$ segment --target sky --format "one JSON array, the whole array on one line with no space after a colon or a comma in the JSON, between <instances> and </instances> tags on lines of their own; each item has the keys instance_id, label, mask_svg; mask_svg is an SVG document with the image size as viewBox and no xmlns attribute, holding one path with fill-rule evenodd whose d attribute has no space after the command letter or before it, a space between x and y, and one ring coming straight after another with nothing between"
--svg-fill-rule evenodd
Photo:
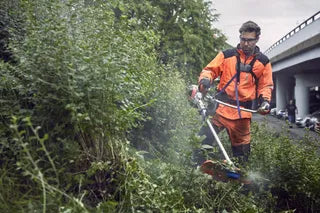
<instances>
[{"instance_id":1,"label":"sky","mask_svg":"<svg viewBox=\"0 0 320 213\"><path fill-rule=\"evenodd\" d=\"M320 0L212 0L215 11L214 13L220 14L219 20L213 23L214 27L220 29L227 38L227 42L233 46L236 46L239 42L239 29L242 24L243 23L249 20L256 22L260 26L261 30L260 38L257 44L262 52L263 52L273 44L284 36L300 24L319 11L320 11Z\"/></svg>"}]
</instances>

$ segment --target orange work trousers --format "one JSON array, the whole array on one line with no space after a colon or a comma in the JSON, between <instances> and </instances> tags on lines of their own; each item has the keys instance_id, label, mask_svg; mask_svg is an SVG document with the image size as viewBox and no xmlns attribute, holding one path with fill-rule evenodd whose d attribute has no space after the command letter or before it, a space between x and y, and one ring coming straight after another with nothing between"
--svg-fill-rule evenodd
<instances>
[{"instance_id":1,"label":"orange work trousers","mask_svg":"<svg viewBox=\"0 0 320 213\"><path fill-rule=\"evenodd\" d=\"M219 131L224 130L222 129L226 128L233 147L239 146L241 145L250 144L250 129L251 119L249 118L245 118L233 120L228 119L223 117L218 114L215 114L212 119L212 123L216 126L218 127Z\"/></svg>"}]
</instances>

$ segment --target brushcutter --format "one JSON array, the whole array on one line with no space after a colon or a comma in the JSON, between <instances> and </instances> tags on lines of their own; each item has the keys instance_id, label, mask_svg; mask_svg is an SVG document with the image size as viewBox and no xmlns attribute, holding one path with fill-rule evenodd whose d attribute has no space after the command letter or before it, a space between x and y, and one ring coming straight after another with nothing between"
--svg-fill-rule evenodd
<instances>
[{"instance_id":1,"label":"brushcutter","mask_svg":"<svg viewBox=\"0 0 320 213\"><path fill-rule=\"evenodd\" d=\"M228 155L215 130L212 125L208 115L208 110L204 100L211 103L215 104L217 103L222 104L229 107L236 108L236 106L229 104L214 98L214 97L207 94L205 97L200 91L199 93L197 86L193 85L192 87L192 91L190 95L190 99L197 107L202 117L203 121L205 121L213 135L219 147L223 154L225 159L222 163L220 162L209 160L205 161L200 167L201 171L210 175L215 179L221 181L236 180L240 182L248 184L251 181L244 177L244 176L231 160ZM241 110L254 113L258 111L255 110L241 108Z\"/></svg>"}]
</instances>

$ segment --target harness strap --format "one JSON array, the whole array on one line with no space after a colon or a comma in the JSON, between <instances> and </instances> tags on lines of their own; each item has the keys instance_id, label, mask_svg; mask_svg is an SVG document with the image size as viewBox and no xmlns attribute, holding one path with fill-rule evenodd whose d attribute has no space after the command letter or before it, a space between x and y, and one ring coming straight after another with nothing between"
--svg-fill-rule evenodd
<instances>
[{"instance_id":1,"label":"harness strap","mask_svg":"<svg viewBox=\"0 0 320 213\"><path fill-rule=\"evenodd\" d=\"M240 72L241 72L240 68L241 62L239 54L236 54L237 61L236 70L236 78L235 87L236 101L238 114L240 119L242 118L241 115L240 107L239 98L238 92L238 88L237 86L239 82L240 84Z\"/></svg>"},{"instance_id":2,"label":"harness strap","mask_svg":"<svg viewBox=\"0 0 320 213\"><path fill-rule=\"evenodd\" d=\"M238 84L240 81L240 72L241 72L240 68L241 62L239 54L236 54L237 61L236 68L236 76Z\"/></svg>"},{"instance_id":3,"label":"harness strap","mask_svg":"<svg viewBox=\"0 0 320 213\"><path fill-rule=\"evenodd\" d=\"M258 97L258 82L259 80L253 71L253 66L256 60L257 60L255 56L250 63L251 68L250 71L250 72L253 77L255 81L256 89L256 100Z\"/></svg>"},{"instance_id":4,"label":"harness strap","mask_svg":"<svg viewBox=\"0 0 320 213\"><path fill-rule=\"evenodd\" d=\"M229 98L228 103L236 102L238 113L238 114L241 119L240 105L243 106L242 104L243 102L241 102L239 101L238 86L237 86L240 81L240 74L242 70L241 69L241 63L240 56L238 52L236 52L235 55L237 59L236 69L236 73L227 83L215 96L219 96L220 95L224 92L225 94L225 90L234 79L236 79L235 86L236 99L235 101ZM255 81L256 87L256 98L257 100L258 92L258 79L254 72L253 71L253 66L256 60L257 60L255 55L254 57L249 64L250 68L249 66L248 70L244 70L243 72L249 72L253 77ZM252 105L252 102L251 103Z\"/></svg>"},{"instance_id":5,"label":"harness strap","mask_svg":"<svg viewBox=\"0 0 320 213\"><path fill-rule=\"evenodd\" d=\"M237 86L239 81L239 77L238 75L235 83L235 89L236 97L237 109L240 120L242 117L241 118L240 106L239 99L238 90Z\"/></svg>"},{"instance_id":6,"label":"harness strap","mask_svg":"<svg viewBox=\"0 0 320 213\"><path fill-rule=\"evenodd\" d=\"M237 71L238 77L239 75L239 79L238 83L240 80L240 72L246 72L250 73L253 77L253 78L255 81L256 91L256 95L255 99L259 98L258 97L258 84L259 80L256 75L253 71L253 67L255 62L256 62L257 58L255 55L254 57L249 64L249 70L246 70L244 71L240 69L242 67L240 66L241 62L240 59L239 54L236 55L237 59L237 69L241 70L239 71Z\"/></svg>"},{"instance_id":7,"label":"harness strap","mask_svg":"<svg viewBox=\"0 0 320 213\"><path fill-rule=\"evenodd\" d=\"M237 71L237 75L239 76L239 82L240 80L240 72L246 72L250 73L253 77L256 83L258 80L258 78L257 77L253 71L253 66L256 60L257 60L256 56L253 58L249 64L242 64L240 60L239 54L236 55L237 59L237 63L236 67ZM240 69L242 68L243 70Z\"/></svg>"}]
</instances>

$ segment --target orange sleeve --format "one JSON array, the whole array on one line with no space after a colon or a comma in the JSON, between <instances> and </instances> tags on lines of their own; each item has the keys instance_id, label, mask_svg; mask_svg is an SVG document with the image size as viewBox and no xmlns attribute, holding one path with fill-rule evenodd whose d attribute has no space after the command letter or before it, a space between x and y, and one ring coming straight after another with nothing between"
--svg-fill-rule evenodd
<instances>
[{"instance_id":1,"label":"orange sleeve","mask_svg":"<svg viewBox=\"0 0 320 213\"><path fill-rule=\"evenodd\" d=\"M261 94L265 100L271 101L271 96L274 84L273 85L272 72L272 68L270 62L265 66L265 67L262 75L259 80L258 87L258 98Z\"/></svg>"},{"instance_id":2,"label":"orange sleeve","mask_svg":"<svg viewBox=\"0 0 320 213\"><path fill-rule=\"evenodd\" d=\"M201 79L206 78L210 79L210 80L212 84L212 81L220 75L222 71L222 65L224 61L224 54L221 52L219 52L217 56L202 70L199 77L198 81L199 83Z\"/></svg>"}]
</instances>

